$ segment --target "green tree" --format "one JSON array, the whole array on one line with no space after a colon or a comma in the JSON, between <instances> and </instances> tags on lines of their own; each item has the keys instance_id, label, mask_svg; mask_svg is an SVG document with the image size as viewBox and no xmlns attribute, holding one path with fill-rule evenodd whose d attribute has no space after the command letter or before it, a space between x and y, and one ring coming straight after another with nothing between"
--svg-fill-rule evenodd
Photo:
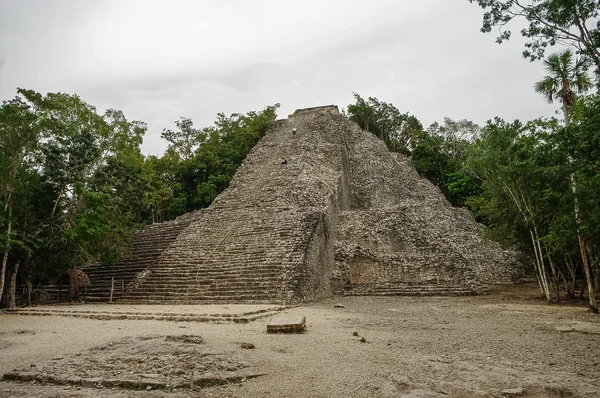
<instances>
[{"instance_id":1,"label":"green tree","mask_svg":"<svg viewBox=\"0 0 600 398\"><path fill-rule=\"evenodd\" d=\"M561 99L563 112L565 128L569 128L569 110L574 105L577 95L590 89L592 85L585 70L585 64L579 60L574 60L571 50L565 50L564 52L550 55L544 62L548 73L541 81L537 82L534 86L535 91L545 96L548 102L552 103L553 99ZM588 262L586 244L580 228L581 223L579 206L577 192L577 183L574 175L571 175L571 182L572 188L574 195L574 204L575 218L577 225L577 233L580 246L585 275L588 283L590 306L591 310L597 313L598 307L595 297L595 287L592 281Z\"/></svg>"},{"instance_id":2,"label":"green tree","mask_svg":"<svg viewBox=\"0 0 600 398\"><path fill-rule=\"evenodd\" d=\"M38 145L38 130L36 126L36 117L28 105L19 98L9 101L5 101L0 108L0 197L1 213L0 218L5 231L1 244L3 249L2 264L0 272L0 300L4 289L6 272L10 253L13 248L14 232L14 211L15 203L20 206L22 198L15 198L15 195L24 189L22 175L27 163Z\"/></svg>"},{"instance_id":3,"label":"green tree","mask_svg":"<svg viewBox=\"0 0 600 398\"><path fill-rule=\"evenodd\" d=\"M176 124L177 130L163 130L163 138L170 144L162 157L149 157L146 161L145 168L152 188L148 196L153 212L153 219L159 221L171 219L184 213L210 205L216 196L228 187L230 181L248 153L266 132L276 118L276 110L280 105L276 104L258 112L253 111L245 114L236 113L229 116L220 113L212 126L199 129L194 127L191 119L181 118Z\"/></svg>"},{"instance_id":4,"label":"green tree","mask_svg":"<svg viewBox=\"0 0 600 398\"><path fill-rule=\"evenodd\" d=\"M583 56L585 60L595 67L597 77L600 77L600 31L597 22L600 9L600 3L595 0L536 0L532 1L518 0L468 0L478 4L484 11L481 31L487 33L494 29L498 29L497 43L501 43L511 38L511 31L505 28L514 19L522 19L527 21L528 26L520 32L527 40L523 56L532 60L544 59L547 47L558 44L571 47Z\"/></svg>"},{"instance_id":5,"label":"green tree","mask_svg":"<svg viewBox=\"0 0 600 398\"><path fill-rule=\"evenodd\" d=\"M362 98L359 94L354 93L355 103L347 106L347 111L349 119L355 122L364 130L372 133L384 141L390 150L408 155L414 147L418 138L423 133L423 127L421 123L415 116L409 115L409 113L402 113L392 104L381 101L374 97L370 97L366 100Z\"/></svg>"},{"instance_id":6,"label":"green tree","mask_svg":"<svg viewBox=\"0 0 600 398\"><path fill-rule=\"evenodd\" d=\"M599 143L597 110L595 100L577 101L573 113L573 124L568 128L563 128L557 120L535 120L524 125L519 122L507 123L499 119L489 122L469 151L465 169L482 181L482 194L468 198L467 203L490 228L489 233L496 239L520 247L531 255L541 291L548 301L560 299L559 287L562 282L569 297L573 297L576 286L578 264L583 265L590 304L595 296L594 283L590 284L592 273L585 270L595 267L596 279L598 275L598 242L596 221L600 216L596 198L600 190L598 178L598 151L594 146ZM586 266L586 255L589 251L591 259L591 267ZM583 239L589 239L588 251L581 244ZM572 182L575 178L578 182L578 189L574 192ZM583 298L584 285L579 291Z\"/></svg>"},{"instance_id":7,"label":"green tree","mask_svg":"<svg viewBox=\"0 0 600 398\"><path fill-rule=\"evenodd\" d=\"M600 153L596 145L600 145L600 98L597 93L591 96L582 98L577 101L572 110L573 122L569 127L560 132L561 142L564 149L568 154L568 160L571 167L571 186L574 197L575 215L580 253L583 263L586 280L591 296L595 296L595 292L600 288L600 256L598 252L600 227L600 207L597 202L598 195L600 195ZM594 297L590 297L590 309L597 313L598 305ZM591 268L595 268L595 276Z\"/></svg>"},{"instance_id":8,"label":"green tree","mask_svg":"<svg viewBox=\"0 0 600 398\"><path fill-rule=\"evenodd\" d=\"M134 219L126 210L135 207L135 202L130 199L124 206L125 193L132 193L127 189L127 171L118 174L119 166L126 165L133 167L136 163L141 167L143 160L139 149L145 129L144 123L127 121L120 111L109 110L100 116L94 107L81 100L78 96L59 93L49 93L45 96L30 90L18 90L20 94L26 99L38 118L41 137L39 168L41 176L56 197L45 199L52 202L51 221L45 232L51 255L59 256L62 261L55 261L70 270L70 284L69 297L73 300L78 299L77 280L77 268L86 263L105 260L115 260L125 248L128 236L133 232L132 224Z\"/></svg>"},{"instance_id":9,"label":"green tree","mask_svg":"<svg viewBox=\"0 0 600 398\"><path fill-rule=\"evenodd\" d=\"M206 139L206 133L200 129L194 128L193 121L188 118L183 117L175 123L177 128L176 130L164 129L160 136L169 143L169 148L176 153L183 159L189 159L198 148L203 144Z\"/></svg>"},{"instance_id":10,"label":"green tree","mask_svg":"<svg viewBox=\"0 0 600 398\"><path fill-rule=\"evenodd\" d=\"M446 117L442 124L434 123L419 138L412 152L411 157L416 169L439 187L449 201L454 205L463 206L466 198L475 195L479 192L479 182L471 176L463 172L463 166L467 155L467 151L475 138L479 135L480 127L471 121L465 120L456 121Z\"/></svg>"},{"instance_id":11,"label":"green tree","mask_svg":"<svg viewBox=\"0 0 600 398\"><path fill-rule=\"evenodd\" d=\"M547 74L542 80L535 83L534 88L536 92L544 96L549 103L553 103L555 99L561 100L565 126L569 126L569 110L575 102L578 94L583 93L592 88L592 84L586 72L585 64L581 59L575 60L573 54L569 49L562 52L550 55L544 62L546 68Z\"/></svg>"},{"instance_id":12,"label":"green tree","mask_svg":"<svg viewBox=\"0 0 600 398\"><path fill-rule=\"evenodd\" d=\"M473 144L465 167L482 181L483 194L469 199L467 203L485 222L491 228L490 232L494 238L512 245L516 245L531 253L541 291L548 301L552 300L548 270L549 258L547 249L543 244L549 214L555 214L549 206L546 194L549 188L558 185L548 168L543 164L544 158L539 156L540 147L548 136L547 131L555 129L555 122L536 121L525 125L519 122L507 123L500 119L494 119L484 128L481 137ZM563 174L558 174L564 181L568 181ZM530 247L525 246L525 242L530 242Z\"/></svg>"}]
</instances>

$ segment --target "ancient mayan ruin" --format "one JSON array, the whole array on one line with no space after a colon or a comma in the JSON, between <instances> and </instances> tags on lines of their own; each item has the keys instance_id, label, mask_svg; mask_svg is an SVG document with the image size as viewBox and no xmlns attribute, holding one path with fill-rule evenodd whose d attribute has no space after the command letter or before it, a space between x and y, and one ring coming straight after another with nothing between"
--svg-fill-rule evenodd
<instances>
[{"instance_id":1,"label":"ancient mayan ruin","mask_svg":"<svg viewBox=\"0 0 600 398\"><path fill-rule=\"evenodd\" d=\"M434 184L419 176L407 157L389 151L383 142L340 114L336 105L298 110L287 119L277 121L249 154L228 188L207 209L188 214L173 221L149 226L134 237L132 257L112 267L101 267L87 271L93 283L85 300L107 301L112 277L117 281L113 299L126 303L209 303L218 302L295 303L316 300L335 294L358 295L465 295L485 292L489 284L510 282L519 277L522 269L515 254L483 238L484 229L467 210L452 207Z\"/></svg>"}]
</instances>

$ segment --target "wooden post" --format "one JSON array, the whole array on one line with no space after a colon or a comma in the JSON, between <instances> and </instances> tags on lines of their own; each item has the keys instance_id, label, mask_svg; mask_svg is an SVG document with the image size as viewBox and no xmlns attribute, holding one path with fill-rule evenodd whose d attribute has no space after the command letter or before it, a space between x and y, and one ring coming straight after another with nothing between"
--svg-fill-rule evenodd
<instances>
[{"instance_id":1,"label":"wooden post","mask_svg":"<svg viewBox=\"0 0 600 398\"><path fill-rule=\"evenodd\" d=\"M111 287L110 294L109 303L112 303L114 287L114 277L111 277Z\"/></svg>"}]
</instances>

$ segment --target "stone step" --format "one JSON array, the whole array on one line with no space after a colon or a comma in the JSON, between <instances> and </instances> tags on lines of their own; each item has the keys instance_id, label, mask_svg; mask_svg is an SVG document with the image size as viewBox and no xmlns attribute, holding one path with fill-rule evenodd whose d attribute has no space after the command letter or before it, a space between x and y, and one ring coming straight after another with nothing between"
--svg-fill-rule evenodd
<instances>
[{"instance_id":1,"label":"stone step","mask_svg":"<svg viewBox=\"0 0 600 398\"><path fill-rule=\"evenodd\" d=\"M106 280L110 282L111 278L120 279L131 279L148 267L141 267L140 269L124 270L122 271L118 270L108 271L100 273L87 274L91 281L92 278L99 280Z\"/></svg>"},{"instance_id":2,"label":"stone step","mask_svg":"<svg viewBox=\"0 0 600 398\"><path fill-rule=\"evenodd\" d=\"M32 310L22 311L18 309L5 312L14 315L41 316L59 316L94 319L101 320L153 320L183 322L200 322L223 323L248 323L263 318L272 316L278 313L281 309L276 309L239 315L235 314L179 314L157 313L129 313L107 312L88 312L66 311L55 310L51 311L38 311Z\"/></svg>"},{"instance_id":3,"label":"stone step","mask_svg":"<svg viewBox=\"0 0 600 398\"><path fill-rule=\"evenodd\" d=\"M92 268L83 269L84 273L85 271L87 275L94 274L109 272L131 272L139 269L146 268L142 265L137 265L140 263L137 261L125 264L121 264L117 266L108 266L104 267Z\"/></svg>"},{"instance_id":4,"label":"stone step","mask_svg":"<svg viewBox=\"0 0 600 398\"><path fill-rule=\"evenodd\" d=\"M129 299L145 297L172 299L191 297L202 299L203 298L214 298L219 297L240 299L244 298L249 299L265 299L277 296L280 290L265 291L259 290L230 290L208 291L171 292L159 292L145 291L134 291L124 295L122 297Z\"/></svg>"},{"instance_id":5,"label":"stone step","mask_svg":"<svg viewBox=\"0 0 600 398\"><path fill-rule=\"evenodd\" d=\"M195 276L179 277L155 277L151 275L143 280L143 284L149 283L150 284L160 284L183 285L181 284L205 285L213 283L241 282L250 283L265 281L282 281L285 279L284 275L277 273L279 274L263 275L258 274L242 275L223 275L203 276L193 277Z\"/></svg>"},{"instance_id":6,"label":"stone step","mask_svg":"<svg viewBox=\"0 0 600 398\"><path fill-rule=\"evenodd\" d=\"M281 273L285 270L281 266L277 265L278 266L257 266L243 267L243 266L223 268L200 268L191 266L186 268L173 269L157 268L150 268L151 275L162 276L167 276L206 275L208 276L213 275L224 275L226 274L231 275L243 273L248 274L255 273L266 274Z\"/></svg>"},{"instance_id":7,"label":"stone step","mask_svg":"<svg viewBox=\"0 0 600 398\"><path fill-rule=\"evenodd\" d=\"M375 290L382 291L402 289L409 290L433 290L431 291L440 290L464 290L466 289L473 290L469 288L462 286L442 286L420 285L412 285L408 286L398 285L400 286L364 287L352 287L351 290Z\"/></svg>"},{"instance_id":8,"label":"stone step","mask_svg":"<svg viewBox=\"0 0 600 398\"><path fill-rule=\"evenodd\" d=\"M430 291L403 291L399 290L394 292L355 292L357 291L349 292L343 292L344 296L413 296L417 297L438 296L470 296L477 295L477 293L473 291L465 291L461 292L457 291L444 291L442 290L434 292Z\"/></svg>"},{"instance_id":9,"label":"stone step","mask_svg":"<svg viewBox=\"0 0 600 398\"><path fill-rule=\"evenodd\" d=\"M148 298L132 300L124 298L117 301L120 304L151 305L165 304L166 303L170 305L199 305L228 304L284 304L284 300L276 298L266 299L255 299L251 300L247 299L226 299L222 298L218 299L179 299L167 300L152 298Z\"/></svg>"},{"instance_id":10,"label":"stone step","mask_svg":"<svg viewBox=\"0 0 600 398\"><path fill-rule=\"evenodd\" d=\"M178 284L185 283L200 283L204 284L207 282L231 281L246 282L253 282L262 280L266 281L283 280L284 276L282 273L271 273L269 274L256 272L258 273L246 274L223 274L203 275L201 274L196 277L196 275L188 275L184 276L180 275L168 276L159 276L151 274L146 277L144 282L153 281L159 283L169 283L169 282Z\"/></svg>"},{"instance_id":11,"label":"stone step","mask_svg":"<svg viewBox=\"0 0 600 398\"><path fill-rule=\"evenodd\" d=\"M132 298L124 297L113 300L114 303L123 304L136 304L181 305L197 305L220 304L284 304L283 299L275 296L269 297L248 297L244 296L240 297L230 296L196 296L174 297L166 298L154 296L147 296L143 297Z\"/></svg>"},{"instance_id":12,"label":"stone step","mask_svg":"<svg viewBox=\"0 0 600 398\"><path fill-rule=\"evenodd\" d=\"M460 296L481 294L474 289L462 286L445 285L415 285L399 284L397 285L389 284L383 285L357 285L345 290L344 293L345 296Z\"/></svg>"},{"instance_id":13,"label":"stone step","mask_svg":"<svg viewBox=\"0 0 600 398\"><path fill-rule=\"evenodd\" d=\"M231 285L227 284L210 286L206 285L181 285L177 287L156 285L150 286L143 285L139 288L127 293L133 293L142 291L149 292L193 292L216 291L220 291L224 290L231 291L247 290L256 291L265 291L280 290L282 286L281 282L268 285L251 285L245 284Z\"/></svg>"},{"instance_id":14,"label":"stone step","mask_svg":"<svg viewBox=\"0 0 600 398\"><path fill-rule=\"evenodd\" d=\"M123 299L132 299L130 300L145 298L157 299L159 298L167 300L178 299L188 299L190 298L203 300L208 299L226 298L227 299L247 299L249 300L277 298L280 294L281 290L263 291L244 290L232 291L223 290L221 291L208 291L174 292L169 293L161 292L141 291L131 292L128 294L117 296Z\"/></svg>"},{"instance_id":15,"label":"stone step","mask_svg":"<svg viewBox=\"0 0 600 398\"><path fill-rule=\"evenodd\" d=\"M163 288L170 289L193 288L201 288L225 286L238 287L236 286L243 287L253 286L257 287L280 286L285 282L282 278L266 280L265 278L259 279L234 279L212 280L198 280L200 281L193 280L185 281L147 280L140 285L140 288Z\"/></svg>"},{"instance_id":16,"label":"stone step","mask_svg":"<svg viewBox=\"0 0 600 398\"><path fill-rule=\"evenodd\" d=\"M241 267L222 270L203 270L190 267L190 269L167 272L156 272L156 269L150 268L150 275L153 275L157 277L170 277L203 276L207 277L223 275L232 275L244 274L248 275L255 274L265 275L280 274L286 271L280 267L250 268L243 268Z\"/></svg>"}]
</instances>

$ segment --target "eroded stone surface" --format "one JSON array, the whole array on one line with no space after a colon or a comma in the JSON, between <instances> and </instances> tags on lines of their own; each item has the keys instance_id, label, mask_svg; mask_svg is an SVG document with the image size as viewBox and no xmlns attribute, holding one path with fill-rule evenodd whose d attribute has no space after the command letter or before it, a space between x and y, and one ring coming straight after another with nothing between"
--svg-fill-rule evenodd
<instances>
[{"instance_id":1,"label":"eroded stone surface","mask_svg":"<svg viewBox=\"0 0 600 398\"><path fill-rule=\"evenodd\" d=\"M35 381L43 383L75 385L98 387L112 387L137 389L145 387L166 389L177 388L203 387L240 381L244 379L260 376L247 361L237 354L213 349L202 342L202 337L194 335L173 335L167 336L128 337L103 345L92 348L86 353L65 357L59 357L45 363L15 370L4 374L4 380Z\"/></svg>"},{"instance_id":2,"label":"eroded stone surface","mask_svg":"<svg viewBox=\"0 0 600 398\"><path fill-rule=\"evenodd\" d=\"M272 318L267 325L267 333L285 333L302 332L306 327L306 318L303 316L278 316Z\"/></svg>"}]
</instances>

